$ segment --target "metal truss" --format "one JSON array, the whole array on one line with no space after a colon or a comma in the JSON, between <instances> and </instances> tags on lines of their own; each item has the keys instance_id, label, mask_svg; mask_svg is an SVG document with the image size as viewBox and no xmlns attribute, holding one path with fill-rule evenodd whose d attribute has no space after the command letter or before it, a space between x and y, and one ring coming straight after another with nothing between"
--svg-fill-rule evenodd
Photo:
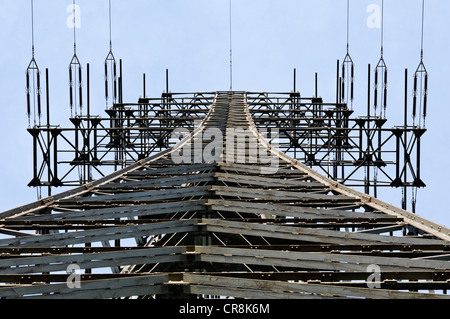
<instances>
[{"instance_id":1,"label":"metal truss","mask_svg":"<svg viewBox=\"0 0 450 319\"><path fill-rule=\"evenodd\" d=\"M261 130L278 129L279 149L329 177L347 186L359 187L377 197L377 188L385 187L426 187L420 176L420 140L426 130L419 126L410 126L405 122L403 126L385 127L386 119L372 115L352 117L354 112L344 103L326 103L320 98L303 98L298 92L284 93L247 92L246 97L250 112L256 126ZM206 115L213 100L214 92L194 93L163 93L160 98L142 98L136 103L117 103L106 110L107 117L87 115L72 117L73 128L65 128L49 125L37 125L28 129L33 138L33 177L29 185L35 187L48 186L50 196L52 187L83 185L174 145L177 141L171 134L177 128L193 129Z\"/></svg>"},{"instance_id":2,"label":"metal truss","mask_svg":"<svg viewBox=\"0 0 450 319\"><path fill-rule=\"evenodd\" d=\"M89 183L11 210L0 213L0 232L4 235L0 242L0 298L214 298L219 297L256 298L449 298L447 291L450 287L450 229L337 182L271 145L257 128L251 94L243 92L217 92L210 108L200 124L191 133L169 147ZM79 272L67 274L75 265Z\"/></svg>"},{"instance_id":3,"label":"metal truss","mask_svg":"<svg viewBox=\"0 0 450 319\"><path fill-rule=\"evenodd\" d=\"M347 104L335 103L324 103L321 98L301 98L298 93L282 94L248 93L248 103L255 123L258 128L276 128L280 130L280 149L295 158L343 184L354 187L363 186L367 194L372 187L376 195L376 187L398 187L402 186L411 187L424 187L425 185L420 178L420 139L426 130L418 126L397 126L393 128L385 128L386 119L379 116L361 116L352 118L353 111L348 108ZM370 171L375 168L380 176L371 176Z\"/></svg>"},{"instance_id":4,"label":"metal truss","mask_svg":"<svg viewBox=\"0 0 450 319\"><path fill-rule=\"evenodd\" d=\"M185 127L192 128L196 119L200 121L206 114L214 96L214 93L204 93L168 94L163 94L161 98L141 98L138 103L116 104L105 110L107 117L93 116L88 114L70 118L73 128L63 128L49 124L31 127L27 130L33 136L33 178L28 185L35 187L42 186L53 187L82 185L158 152L176 143L170 137L173 130L178 127Z\"/></svg>"}]
</instances>

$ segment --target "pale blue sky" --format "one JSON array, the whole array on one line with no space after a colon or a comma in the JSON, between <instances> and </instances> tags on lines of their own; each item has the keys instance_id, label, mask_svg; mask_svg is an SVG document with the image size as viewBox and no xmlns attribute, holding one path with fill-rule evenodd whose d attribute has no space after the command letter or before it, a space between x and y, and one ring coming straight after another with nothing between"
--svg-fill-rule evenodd
<instances>
[{"instance_id":1,"label":"pale blue sky","mask_svg":"<svg viewBox=\"0 0 450 319\"><path fill-rule=\"evenodd\" d=\"M124 101L135 102L142 93L142 72L147 74L147 95L159 96L165 87L165 68L170 70L170 91L179 92L229 90L229 31L228 0L112 0L113 28L113 50L116 57L124 60ZM345 57L346 41L346 0L233 0L233 89L251 91L292 91L292 69L297 68L297 88L305 97L314 95L314 72L319 73L319 94L327 101L334 101L336 60ZM26 186L32 177L31 138L27 131L25 88L25 71L31 57L31 24L29 0L0 0L0 104L3 120L0 130L3 155L0 159L1 197L0 212L36 200L36 191ZM450 227L450 218L446 204L447 190L450 125L447 124L450 113L447 97L450 68L450 19L450 0L426 0L425 31L425 64L430 74L429 113L427 120L427 131L422 142L422 178L429 187L418 192L418 213L426 218ZM68 66L73 53L72 32L66 25L70 0L35 0L35 33L36 59L41 70L49 67L50 77L52 124L66 125L70 114L68 94ZM389 71L389 85L388 126L403 125L403 85L404 69L409 68L411 80L420 58L421 0L385 0L385 19L384 55ZM109 50L108 0L77 0L81 10L81 27L77 31L78 56L82 64L91 63L91 107L94 113L103 114L105 106L103 94L103 62ZM381 5L381 0L351 0L350 35L350 52L356 65L356 94L354 106L357 115L365 115L367 88L367 64L376 65L380 56L380 29L368 28L366 22L370 14L366 11L370 4ZM400 192L385 193L380 198L400 206Z\"/></svg>"}]
</instances>

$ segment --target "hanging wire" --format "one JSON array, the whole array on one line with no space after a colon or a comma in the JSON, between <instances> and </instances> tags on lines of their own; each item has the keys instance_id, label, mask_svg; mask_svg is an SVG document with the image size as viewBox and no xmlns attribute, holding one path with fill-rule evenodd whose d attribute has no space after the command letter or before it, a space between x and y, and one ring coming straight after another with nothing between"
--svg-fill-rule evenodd
<instances>
[{"instance_id":1,"label":"hanging wire","mask_svg":"<svg viewBox=\"0 0 450 319\"><path fill-rule=\"evenodd\" d=\"M34 49L35 51L34 42L34 2L35 1L31 0L31 24L32 42L32 58L34 58Z\"/></svg>"},{"instance_id":2,"label":"hanging wire","mask_svg":"<svg viewBox=\"0 0 450 319\"><path fill-rule=\"evenodd\" d=\"M73 0L73 5L72 7L74 20L73 23L73 36L74 50L75 55L76 53L76 22L77 24L76 17L76 5L75 0Z\"/></svg>"},{"instance_id":3,"label":"hanging wire","mask_svg":"<svg viewBox=\"0 0 450 319\"><path fill-rule=\"evenodd\" d=\"M111 6L111 0L109 0L109 31L110 45L110 49L112 49L112 23Z\"/></svg>"},{"instance_id":4,"label":"hanging wire","mask_svg":"<svg viewBox=\"0 0 450 319\"><path fill-rule=\"evenodd\" d=\"M350 3L349 1L351 0L347 0L347 51L348 53L349 45L349 22L350 16L349 18L350 10Z\"/></svg>"},{"instance_id":5,"label":"hanging wire","mask_svg":"<svg viewBox=\"0 0 450 319\"><path fill-rule=\"evenodd\" d=\"M382 0L381 17L381 56L383 56L384 40L384 0Z\"/></svg>"},{"instance_id":6,"label":"hanging wire","mask_svg":"<svg viewBox=\"0 0 450 319\"><path fill-rule=\"evenodd\" d=\"M233 83L233 76L232 57L232 0L229 0L229 37L230 55L230 91L232 91Z\"/></svg>"}]
</instances>

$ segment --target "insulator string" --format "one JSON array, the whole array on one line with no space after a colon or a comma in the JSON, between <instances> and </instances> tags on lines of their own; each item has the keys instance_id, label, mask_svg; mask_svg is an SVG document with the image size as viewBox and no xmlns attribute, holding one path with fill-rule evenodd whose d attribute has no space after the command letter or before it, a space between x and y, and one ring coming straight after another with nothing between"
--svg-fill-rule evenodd
<instances>
[{"instance_id":1,"label":"insulator string","mask_svg":"<svg viewBox=\"0 0 450 319\"><path fill-rule=\"evenodd\" d=\"M422 10L421 33L421 44L420 61L414 76L413 104L413 125L415 125L415 120L418 116L418 124L420 128L422 125L422 119L424 128L425 126L427 111L428 85L429 75L424 64L423 57L424 59L424 32L425 10L425 2L426 1L422 0ZM419 98L419 101L416 99Z\"/></svg>"},{"instance_id":2,"label":"insulator string","mask_svg":"<svg viewBox=\"0 0 450 319\"><path fill-rule=\"evenodd\" d=\"M83 84L82 79L82 66L78 58L77 53L77 41L76 36L77 20L77 9L76 5L75 0L73 0L73 18L74 16L73 25L73 33L74 49L74 53L69 65L69 94L70 102L71 116L76 115L74 116L82 115L83 101L82 103L83 97L82 88Z\"/></svg>"},{"instance_id":3,"label":"insulator string","mask_svg":"<svg viewBox=\"0 0 450 319\"><path fill-rule=\"evenodd\" d=\"M33 70L33 113L34 125L36 125L36 93L35 95L36 89L36 84L34 72Z\"/></svg>"},{"instance_id":4,"label":"insulator string","mask_svg":"<svg viewBox=\"0 0 450 319\"><path fill-rule=\"evenodd\" d=\"M108 9L109 17L109 33L110 37L109 42L110 48L104 63L105 73L105 95L106 107L112 107L117 100L117 77L116 64L116 60L112 51L112 17L111 0L109 0L109 5Z\"/></svg>"},{"instance_id":5,"label":"insulator string","mask_svg":"<svg viewBox=\"0 0 450 319\"><path fill-rule=\"evenodd\" d=\"M341 93L341 97L343 101L348 104L350 99L350 105L352 108L354 94L353 89L354 91L354 64L349 52L349 45L350 33L349 29L350 19L350 2L351 1L347 0L347 27L346 31L347 35L346 54L342 64L342 78Z\"/></svg>"},{"instance_id":6,"label":"insulator string","mask_svg":"<svg viewBox=\"0 0 450 319\"><path fill-rule=\"evenodd\" d=\"M381 16L381 56L379 61L375 69L374 99L374 104L375 116L380 102L381 103L380 112L380 117L386 118L387 100L387 78L388 70L384 58L384 0L382 1Z\"/></svg>"},{"instance_id":7,"label":"insulator string","mask_svg":"<svg viewBox=\"0 0 450 319\"><path fill-rule=\"evenodd\" d=\"M35 58L35 51L34 28L34 1L32 0L30 1L31 7L31 39L32 55L31 60L26 70L26 87L27 109L28 124L31 126L31 117L33 117L33 124L35 125L40 124L41 114L41 101L40 97L41 93L40 82L40 72L37 64ZM32 93L32 97L30 96Z\"/></svg>"}]
</instances>

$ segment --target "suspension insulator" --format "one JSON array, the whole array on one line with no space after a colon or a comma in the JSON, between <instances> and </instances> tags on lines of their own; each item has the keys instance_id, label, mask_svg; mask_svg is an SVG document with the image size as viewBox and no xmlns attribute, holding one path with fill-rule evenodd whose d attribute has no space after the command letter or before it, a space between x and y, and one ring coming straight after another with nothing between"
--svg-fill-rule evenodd
<instances>
[{"instance_id":1,"label":"suspension insulator","mask_svg":"<svg viewBox=\"0 0 450 319\"><path fill-rule=\"evenodd\" d=\"M388 80L388 72L387 68L385 68L384 75L384 85L387 86Z\"/></svg>"},{"instance_id":2,"label":"suspension insulator","mask_svg":"<svg viewBox=\"0 0 450 319\"><path fill-rule=\"evenodd\" d=\"M427 104L428 86L428 75L426 72L425 76L424 93L424 106L423 115L424 119L426 118L427 114Z\"/></svg>"},{"instance_id":3,"label":"suspension insulator","mask_svg":"<svg viewBox=\"0 0 450 319\"><path fill-rule=\"evenodd\" d=\"M386 67L384 74L384 97L383 104L384 110L386 110L387 104L387 69Z\"/></svg>"},{"instance_id":4,"label":"suspension insulator","mask_svg":"<svg viewBox=\"0 0 450 319\"><path fill-rule=\"evenodd\" d=\"M352 62L351 67L351 88L350 92L351 96L350 95L350 100L353 101L354 97L354 65Z\"/></svg>"},{"instance_id":5,"label":"suspension insulator","mask_svg":"<svg viewBox=\"0 0 450 319\"><path fill-rule=\"evenodd\" d=\"M414 77L414 83L413 100L413 117L415 120L417 109L417 74L415 74Z\"/></svg>"},{"instance_id":6,"label":"suspension insulator","mask_svg":"<svg viewBox=\"0 0 450 319\"><path fill-rule=\"evenodd\" d=\"M107 101L108 99L108 75L107 64L105 61L105 97Z\"/></svg>"},{"instance_id":7,"label":"suspension insulator","mask_svg":"<svg viewBox=\"0 0 450 319\"><path fill-rule=\"evenodd\" d=\"M376 68L375 73L375 86L374 101L374 105L376 111L378 104L378 71Z\"/></svg>"},{"instance_id":8,"label":"suspension insulator","mask_svg":"<svg viewBox=\"0 0 450 319\"><path fill-rule=\"evenodd\" d=\"M37 81L37 104L38 110L37 108L38 113L38 117L40 120L41 114L41 97L40 90L41 92L40 85L40 73L38 70L36 75Z\"/></svg>"},{"instance_id":9,"label":"suspension insulator","mask_svg":"<svg viewBox=\"0 0 450 319\"><path fill-rule=\"evenodd\" d=\"M31 115L31 110L30 93L30 86L29 71L27 71L26 74L26 86L27 104L27 114L29 120Z\"/></svg>"},{"instance_id":10,"label":"suspension insulator","mask_svg":"<svg viewBox=\"0 0 450 319\"><path fill-rule=\"evenodd\" d=\"M353 101L354 99L354 83L352 79L351 83L350 94L350 100Z\"/></svg>"},{"instance_id":11,"label":"suspension insulator","mask_svg":"<svg viewBox=\"0 0 450 319\"><path fill-rule=\"evenodd\" d=\"M80 114L82 109L83 104L82 93L82 69L80 65L78 70L79 72L79 98Z\"/></svg>"},{"instance_id":12,"label":"suspension insulator","mask_svg":"<svg viewBox=\"0 0 450 319\"><path fill-rule=\"evenodd\" d=\"M114 59L113 65L114 81L114 101L118 100L117 99L117 72L116 63Z\"/></svg>"},{"instance_id":13,"label":"suspension insulator","mask_svg":"<svg viewBox=\"0 0 450 319\"><path fill-rule=\"evenodd\" d=\"M74 105L73 100L73 84L72 69L73 68L69 67L69 83L70 99L70 107L72 110Z\"/></svg>"}]
</instances>

